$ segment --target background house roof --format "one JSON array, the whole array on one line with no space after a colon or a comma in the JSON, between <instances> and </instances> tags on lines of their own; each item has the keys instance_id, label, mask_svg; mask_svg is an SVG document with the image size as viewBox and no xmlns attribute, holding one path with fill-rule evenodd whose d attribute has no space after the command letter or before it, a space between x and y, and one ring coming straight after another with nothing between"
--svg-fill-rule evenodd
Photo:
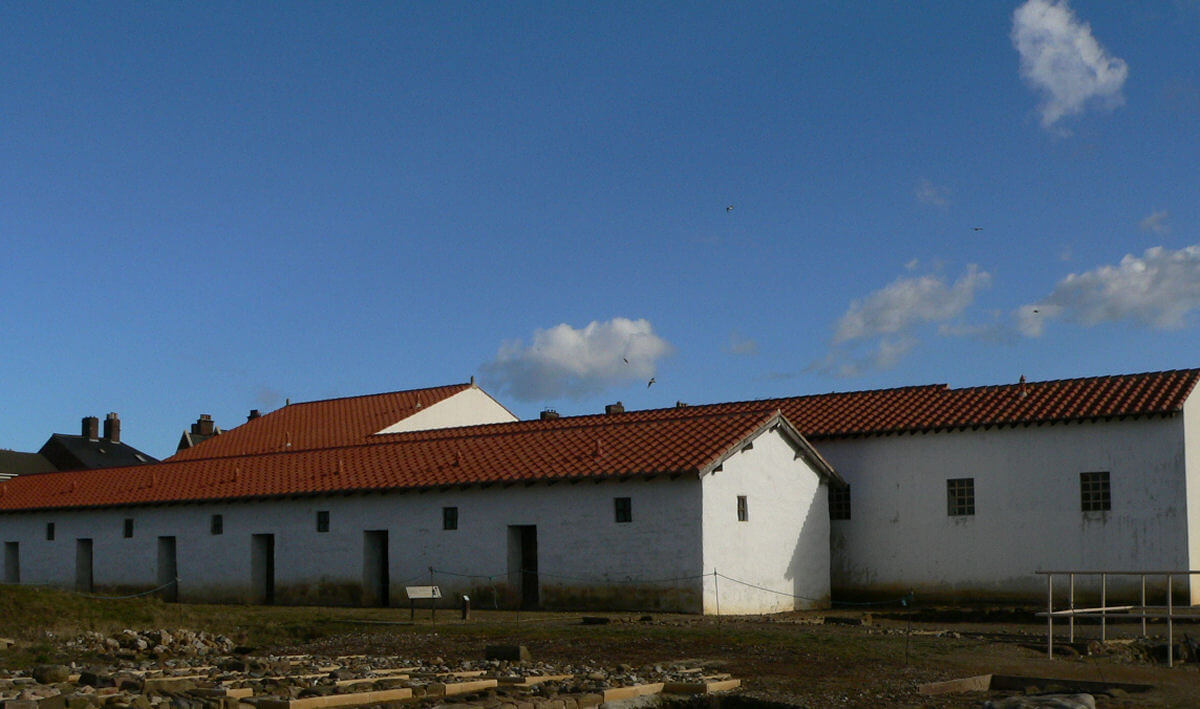
<instances>
[{"instance_id":1,"label":"background house roof","mask_svg":"<svg viewBox=\"0 0 1200 709\"><path fill-rule=\"evenodd\" d=\"M7 477L9 476L56 471L55 466L46 458L38 453L31 453L8 450L0 450L0 476Z\"/></svg>"},{"instance_id":2,"label":"background house roof","mask_svg":"<svg viewBox=\"0 0 1200 709\"><path fill-rule=\"evenodd\" d=\"M342 446L363 443L373 434L392 424L471 387L469 383L290 404L180 451L166 460L173 461Z\"/></svg>"},{"instance_id":3,"label":"background house roof","mask_svg":"<svg viewBox=\"0 0 1200 709\"><path fill-rule=\"evenodd\" d=\"M95 439L80 435L60 434L56 433L51 436L38 452L54 464L58 470L77 470L142 465L159 462L156 458L152 457L125 443L102 438Z\"/></svg>"},{"instance_id":4,"label":"background house roof","mask_svg":"<svg viewBox=\"0 0 1200 709\"><path fill-rule=\"evenodd\" d=\"M21 477L0 483L0 511L145 504L497 483L501 484L659 475L695 475L720 460L754 433L781 420L779 411L759 409L728 412L668 408L648 417L645 412L484 425L383 435L357 445L190 460L172 460L153 466ZM208 443L233 436L231 432Z\"/></svg>"}]
</instances>

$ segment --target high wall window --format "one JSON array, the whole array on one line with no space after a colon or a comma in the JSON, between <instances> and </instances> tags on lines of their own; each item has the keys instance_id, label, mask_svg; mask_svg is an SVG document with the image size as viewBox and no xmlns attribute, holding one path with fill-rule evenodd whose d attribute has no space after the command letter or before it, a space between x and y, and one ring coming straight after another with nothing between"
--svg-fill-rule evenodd
<instances>
[{"instance_id":1,"label":"high wall window","mask_svg":"<svg viewBox=\"0 0 1200 709\"><path fill-rule=\"evenodd\" d=\"M213 514L210 519L210 533L213 535L219 535L223 534L223 515L219 514Z\"/></svg>"},{"instance_id":2,"label":"high wall window","mask_svg":"<svg viewBox=\"0 0 1200 709\"><path fill-rule=\"evenodd\" d=\"M851 519L851 494L849 485L843 486L832 485L828 488L830 520L847 520Z\"/></svg>"},{"instance_id":3,"label":"high wall window","mask_svg":"<svg viewBox=\"0 0 1200 709\"><path fill-rule=\"evenodd\" d=\"M628 523L632 521L631 497L616 497L614 500L615 522L620 523Z\"/></svg>"},{"instance_id":4,"label":"high wall window","mask_svg":"<svg viewBox=\"0 0 1200 709\"><path fill-rule=\"evenodd\" d=\"M319 510L316 515L316 531L320 533L325 533L329 531L330 523L330 515L328 510Z\"/></svg>"},{"instance_id":5,"label":"high wall window","mask_svg":"<svg viewBox=\"0 0 1200 709\"><path fill-rule=\"evenodd\" d=\"M748 507L747 496L743 495L739 495L737 498L737 517L738 521L743 522L748 521Z\"/></svg>"},{"instance_id":6,"label":"high wall window","mask_svg":"<svg viewBox=\"0 0 1200 709\"><path fill-rule=\"evenodd\" d=\"M125 518L123 524L123 538L132 538L134 531L134 520L131 518Z\"/></svg>"},{"instance_id":7,"label":"high wall window","mask_svg":"<svg viewBox=\"0 0 1200 709\"><path fill-rule=\"evenodd\" d=\"M50 522L46 524L46 540L55 540L55 522Z\"/></svg>"},{"instance_id":8,"label":"high wall window","mask_svg":"<svg viewBox=\"0 0 1200 709\"><path fill-rule=\"evenodd\" d=\"M1086 472L1080 473L1081 494L1082 511L1111 511L1110 479L1108 470L1098 472Z\"/></svg>"},{"instance_id":9,"label":"high wall window","mask_svg":"<svg viewBox=\"0 0 1200 709\"><path fill-rule=\"evenodd\" d=\"M947 479L947 492L948 516L967 516L975 514L974 478L969 478Z\"/></svg>"},{"instance_id":10,"label":"high wall window","mask_svg":"<svg viewBox=\"0 0 1200 709\"><path fill-rule=\"evenodd\" d=\"M458 527L458 507L443 507L443 530L456 530Z\"/></svg>"}]
</instances>

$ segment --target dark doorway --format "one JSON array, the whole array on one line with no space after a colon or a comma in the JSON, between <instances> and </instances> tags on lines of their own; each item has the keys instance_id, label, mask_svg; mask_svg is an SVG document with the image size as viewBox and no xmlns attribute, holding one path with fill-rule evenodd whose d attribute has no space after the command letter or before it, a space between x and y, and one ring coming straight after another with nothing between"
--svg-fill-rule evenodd
<instances>
[{"instance_id":1,"label":"dark doorway","mask_svg":"<svg viewBox=\"0 0 1200 709\"><path fill-rule=\"evenodd\" d=\"M388 534L386 530L369 530L364 532L363 579L363 605L386 607L390 605L390 584L388 554Z\"/></svg>"},{"instance_id":2,"label":"dark doorway","mask_svg":"<svg viewBox=\"0 0 1200 709\"><path fill-rule=\"evenodd\" d=\"M79 538L76 545L76 576L75 587L77 592L90 593L94 590L93 579L93 540L89 538Z\"/></svg>"},{"instance_id":3,"label":"dark doorway","mask_svg":"<svg viewBox=\"0 0 1200 709\"><path fill-rule=\"evenodd\" d=\"M10 584L16 584L20 583L20 575L19 542L5 542L4 573L4 582Z\"/></svg>"},{"instance_id":4,"label":"dark doorway","mask_svg":"<svg viewBox=\"0 0 1200 709\"><path fill-rule=\"evenodd\" d=\"M520 609L527 610L536 609L540 604L539 591L537 550L537 529L535 525L514 525L508 527L509 539L509 583L520 589Z\"/></svg>"},{"instance_id":5,"label":"dark doorway","mask_svg":"<svg viewBox=\"0 0 1200 709\"><path fill-rule=\"evenodd\" d=\"M159 536L158 541L157 564L157 586L160 587L159 595L165 602L177 602L178 598L177 568L176 555L176 538L172 536Z\"/></svg>"},{"instance_id":6,"label":"dark doorway","mask_svg":"<svg viewBox=\"0 0 1200 709\"><path fill-rule=\"evenodd\" d=\"M253 602L261 604L269 605L275 603L275 573L274 534L253 534L252 539L252 580Z\"/></svg>"}]
</instances>

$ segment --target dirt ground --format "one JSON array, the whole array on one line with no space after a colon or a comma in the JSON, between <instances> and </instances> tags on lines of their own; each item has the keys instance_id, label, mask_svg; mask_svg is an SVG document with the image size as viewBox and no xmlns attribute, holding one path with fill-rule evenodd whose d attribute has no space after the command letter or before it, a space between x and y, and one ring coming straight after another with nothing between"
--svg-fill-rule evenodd
<instances>
[{"instance_id":1,"label":"dirt ground","mask_svg":"<svg viewBox=\"0 0 1200 709\"><path fill-rule=\"evenodd\" d=\"M1153 685L1149 692L1096 696L1099 707L1200 707L1200 664L1179 662L1173 669L1126 651L1130 646L1114 642L1106 654L1089 656L1062 647L1052 660L1045 657L1045 626L1039 623L912 622L857 613L826 612L731 618L657 615L649 616L612 614L608 625L584 625L579 614L539 614L520 617L478 616L470 623L447 619L433 626L426 617L396 633L387 627L344 623L347 627L319 640L278 649L333 655L364 652L408 656L438 655L449 661L480 659L485 645L501 643L526 644L537 661L642 666L686 660L728 672L743 681L742 694L758 700L805 707L976 707L1003 694L974 693L936 696L918 694L919 684L991 673L1020 676ZM1134 638L1136 627L1110 627L1109 637ZM1079 626L1076 639L1098 637L1099 628ZM826 622L830 616L844 622Z\"/></svg>"},{"instance_id":2,"label":"dirt ground","mask_svg":"<svg viewBox=\"0 0 1200 709\"><path fill-rule=\"evenodd\" d=\"M976 707L1003 694L972 693L928 696L917 693L919 684L985 674L996 674L1152 685L1148 692L1096 696L1099 707L1200 707L1200 662L1184 662L1170 668L1128 643L1094 644L1090 655L1085 640L1099 637L1099 627L1080 625L1077 634L1081 652L1064 649L1048 660L1045 650L1046 627L1030 610L978 613L940 613L932 610L861 613L841 610L746 617L705 617L664 614L595 614L608 622L585 625L583 613L523 613L475 610L466 622L454 610L418 611L413 622L407 609L317 608L168 604L157 601L91 601L60 592L6 589L0 596L0 635L15 638L18 645L0 653L0 668L23 669L45 662L74 662L83 668L107 659L68 648L67 641L81 632L184 628L224 634L258 654L389 655L425 661L441 657L446 664L482 661L487 645L524 644L538 663L643 667L682 661L730 674L742 681L741 697L801 707ZM1131 638L1139 634L1137 624L1110 626L1109 638ZM1187 634L1200 640L1200 624L1176 626L1176 640ZM1166 636L1164 626L1151 626L1150 635Z\"/></svg>"}]
</instances>

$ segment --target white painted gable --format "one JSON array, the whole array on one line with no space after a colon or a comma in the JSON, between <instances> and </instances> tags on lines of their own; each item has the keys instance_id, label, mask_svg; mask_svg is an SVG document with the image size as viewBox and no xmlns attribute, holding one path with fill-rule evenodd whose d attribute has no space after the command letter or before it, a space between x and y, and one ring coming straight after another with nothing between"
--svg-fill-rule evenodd
<instances>
[{"instance_id":1,"label":"white painted gable","mask_svg":"<svg viewBox=\"0 0 1200 709\"><path fill-rule=\"evenodd\" d=\"M394 423L377 432L377 434L384 434L496 423L504 423L518 421L517 417L478 387L473 386L429 406Z\"/></svg>"}]
</instances>

